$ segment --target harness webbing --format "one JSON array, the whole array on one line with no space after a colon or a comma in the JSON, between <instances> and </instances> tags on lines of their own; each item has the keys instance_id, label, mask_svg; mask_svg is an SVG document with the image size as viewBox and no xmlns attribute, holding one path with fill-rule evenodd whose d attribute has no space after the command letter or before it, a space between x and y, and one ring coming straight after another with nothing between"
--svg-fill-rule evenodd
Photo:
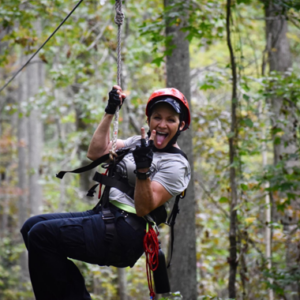
<instances>
[{"instance_id":1,"label":"harness webbing","mask_svg":"<svg viewBox=\"0 0 300 300\"><path fill-rule=\"evenodd\" d=\"M172 147L167 150L165 152L173 154L177 154L176 153L180 154L186 158L188 161L188 159L185 153L180 149L176 147ZM157 151L156 147L155 149L154 147L153 152L160 152L162 151Z\"/></svg>"},{"instance_id":2,"label":"harness webbing","mask_svg":"<svg viewBox=\"0 0 300 300\"><path fill-rule=\"evenodd\" d=\"M119 149L117 152L117 157L109 164L108 171L108 176L96 172L93 179L98 182L98 183L91 188L88 192L87 196L93 196L98 185L104 184L105 188L101 198L94 208L95 209L101 204L103 214L103 218L107 226L107 241L112 242L114 238L115 231L114 224L114 215L110 211L109 206L109 191L112 186L127 194L132 194L134 189L120 179L116 173L112 178L114 166L123 159L123 157L133 151L129 148L127 149ZM167 223L170 227L171 233L171 245L169 262L167 267L169 267L171 262L173 250L174 242L174 229L176 217L179 212L179 200L184 198L186 194L186 190L176 197L172 211L168 219ZM66 173L75 173L77 174L88 171L98 166L102 163L109 161L109 154L107 154L101 157L100 157L87 166L81 167L71 171L61 171L55 176L62 179ZM175 147L171 147L173 148L168 149L168 153L177 153L183 155L187 160L187 157L183 151ZM161 211L162 206L157 208L157 209L150 213L150 215L153 213L161 216L165 215ZM155 216L152 217L155 219Z\"/></svg>"},{"instance_id":3,"label":"harness webbing","mask_svg":"<svg viewBox=\"0 0 300 300\"><path fill-rule=\"evenodd\" d=\"M180 212L179 207L179 200L184 198L186 194L186 190L176 197L173 207L172 211L168 219L167 223L170 227L171 231L171 246L169 262L168 263L167 268L169 268L171 264L172 254L173 254L174 238L174 231L175 221L178 213Z\"/></svg>"},{"instance_id":4,"label":"harness webbing","mask_svg":"<svg viewBox=\"0 0 300 300\"><path fill-rule=\"evenodd\" d=\"M112 244L117 243L117 237L116 230L114 222L115 222L115 217L113 213L111 211L109 207L109 194L111 186L105 186L105 188L101 198L97 205L93 208L96 209L101 203L102 219L104 220L106 228L105 235L105 241L109 244L111 249ZM108 171L108 178L111 178L113 174L114 164L114 163L109 166Z\"/></svg>"},{"instance_id":5,"label":"harness webbing","mask_svg":"<svg viewBox=\"0 0 300 300\"><path fill-rule=\"evenodd\" d=\"M94 168L98 166L102 163L109 161L109 154L106 154L93 161L88 165L82 167L69 171L60 171L57 175L56 173L56 177L62 179L66 173L74 173L79 174L93 169ZM119 149L121 150L117 151L118 156L118 160L120 160L131 150L129 149Z\"/></svg>"},{"instance_id":6,"label":"harness webbing","mask_svg":"<svg viewBox=\"0 0 300 300\"><path fill-rule=\"evenodd\" d=\"M106 186L114 187L123 192L124 193L129 194L133 193L134 190L135 189L126 183L121 181L116 178L109 177L100 173L96 172L93 178L93 180L100 183ZM91 192L91 189L90 190Z\"/></svg>"}]
</instances>

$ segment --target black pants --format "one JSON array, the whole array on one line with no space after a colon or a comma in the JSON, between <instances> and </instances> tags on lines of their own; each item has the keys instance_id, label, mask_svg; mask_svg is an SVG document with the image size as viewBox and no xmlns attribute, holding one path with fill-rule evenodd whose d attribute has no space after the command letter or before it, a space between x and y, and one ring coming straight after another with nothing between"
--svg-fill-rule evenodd
<instances>
[{"instance_id":1,"label":"black pants","mask_svg":"<svg viewBox=\"0 0 300 300\"><path fill-rule=\"evenodd\" d=\"M40 215L32 217L26 221L21 230L25 244L29 253L29 268L30 276L36 300L90 300L91 298L85 286L83 277L78 269L75 265L69 258L100 265L112 265L115 263L111 259L111 252L122 261L122 267L133 265L143 253L143 239L145 232L145 223L143 219L131 214L122 214L120 210L112 206L110 207L115 217L115 223L118 239L117 243L114 243L109 246L104 240L105 236L105 225L102 219L102 213L92 210L84 212L70 213L59 213ZM126 217L133 219L141 225L132 227L128 223Z\"/></svg>"}]
</instances>

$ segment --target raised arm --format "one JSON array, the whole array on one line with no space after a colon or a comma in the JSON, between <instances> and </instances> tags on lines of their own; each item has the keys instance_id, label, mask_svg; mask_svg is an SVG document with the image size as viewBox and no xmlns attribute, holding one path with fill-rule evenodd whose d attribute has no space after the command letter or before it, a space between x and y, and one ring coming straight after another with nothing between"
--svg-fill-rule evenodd
<instances>
[{"instance_id":1,"label":"raised arm","mask_svg":"<svg viewBox=\"0 0 300 300\"><path fill-rule=\"evenodd\" d=\"M139 179L139 176L137 176L136 181L134 197L135 205L136 212L138 216L144 216L148 214L156 208L162 205L173 196L159 183L154 181L152 183L149 177L145 179ZM147 147L141 147L139 150L133 153L137 167L137 172L146 174L149 170L151 165L152 159L150 159L152 150ZM153 140L157 131L153 130L149 141L153 141ZM145 139L145 131L143 127L141 130L142 139Z\"/></svg>"},{"instance_id":2,"label":"raised arm","mask_svg":"<svg viewBox=\"0 0 300 300\"><path fill-rule=\"evenodd\" d=\"M94 160L109 152L110 148L111 150L112 143L110 140L110 126L114 116L117 106L121 106L124 100L125 100L126 96L122 91L121 87L115 85L112 90L109 94L109 98L107 106L105 110L105 114L103 118L94 133L88 149L87 156L89 159ZM124 146L123 140L117 140L116 149L120 148Z\"/></svg>"}]
</instances>

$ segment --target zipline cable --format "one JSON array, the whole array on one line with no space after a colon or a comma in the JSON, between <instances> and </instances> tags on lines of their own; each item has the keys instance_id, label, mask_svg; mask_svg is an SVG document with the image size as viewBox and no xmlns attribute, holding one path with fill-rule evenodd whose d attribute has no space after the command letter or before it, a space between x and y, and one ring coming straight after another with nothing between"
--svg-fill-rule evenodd
<instances>
[{"instance_id":1,"label":"zipline cable","mask_svg":"<svg viewBox=\"0 0 300 300\"><path fill-rule=\"evenodd\" d=\"M115 5L116 14L115 17L115 22L118 26L117 45L117 83L120 87L121 85L121 62L122 64L121 57L121 27L123 23L124 17L124 15L122 11L122 0L116 0ZM115 115L113 130L113 133L112 148L110 151L110 159L113 160L113 158L117 156L116 151L115 153L118 131L118 130L119 108L119 106L116 110Z\"/></svg>"},{"instance_id":2,"label":"zipline cable","mask_svg":"<svg viewBox=\"0 0 300 300\"><path fill-rule=\"evenodd\" d=\"M0 92L4 90L16 77L31 61L36 55L46 44L55 34L60 28L68 19L81 3L84 0L80 0L72 10L65 18L55 30L40 47L29 59L12 77L0 90Z\"/></svg>"}]
</instances>

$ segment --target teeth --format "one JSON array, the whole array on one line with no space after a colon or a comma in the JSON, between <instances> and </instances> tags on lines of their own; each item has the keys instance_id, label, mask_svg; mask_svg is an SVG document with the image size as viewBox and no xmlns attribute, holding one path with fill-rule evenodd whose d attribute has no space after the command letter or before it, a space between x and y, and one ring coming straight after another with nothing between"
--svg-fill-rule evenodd
<instances>
[{"instance_id":1,"label":"teeth","mask_svg":"<svg viewBox=\"0 0 300 300\"><path fill-rule=\"evenodd\" d=\"M167 133L165 133L157 131L157 133L163 135L167 135Z\"/></svg>"}]
</instances>

